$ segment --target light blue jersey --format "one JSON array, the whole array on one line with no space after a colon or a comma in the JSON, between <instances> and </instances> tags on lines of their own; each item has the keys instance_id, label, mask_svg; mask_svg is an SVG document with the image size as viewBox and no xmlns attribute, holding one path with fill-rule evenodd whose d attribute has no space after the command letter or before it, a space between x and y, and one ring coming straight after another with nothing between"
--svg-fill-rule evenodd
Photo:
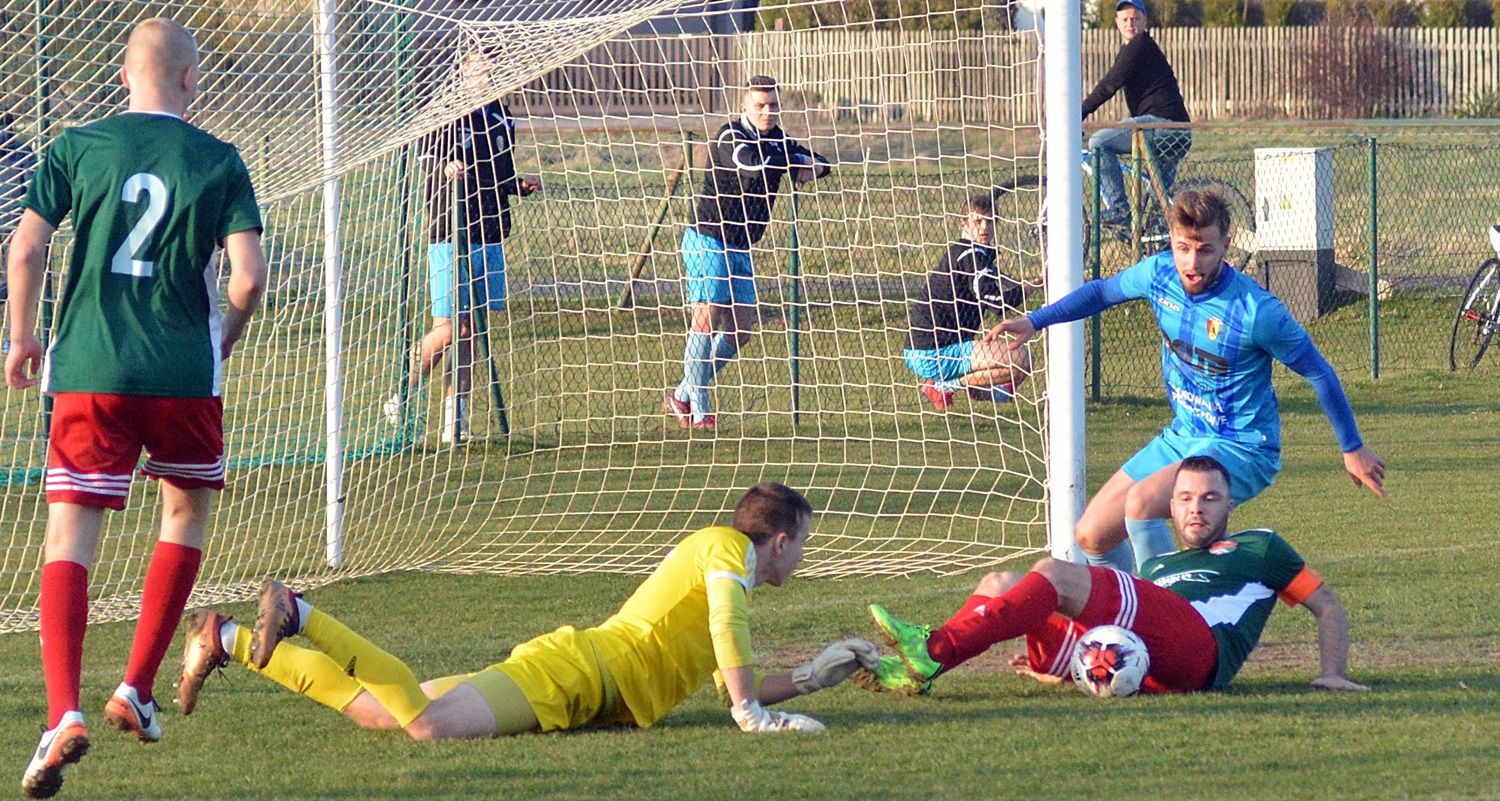
<instances>
[{"instance_id":1,"label":"light blue jersey","mask_svg":"<svg viewBox=\"0 0 1500 801\"><path fill-rule=\"evenodd\" d=\"M1189 295L1180 283L1170 251L1146 259L1108 279L1088 283L1063 298L1026 315L1036 328L1079 320L1132 299L1146 300L1152 307L1162 338L1162 374L1174 420L1163 434L1183 439L1230 442L1279 455L1281 442L1278 402L1271 380L1271 360L1281 361L1313 386L1345 454L1363 446L1351 408L1334 371L1278 298L1227 264L1213 286L1197 296Z\"/></svg>"},{"instance_id":2,"label":"light blue jersey","mask_svg":"<svg viewBox=\"0 0 1500 801\"><path fill-rule=\"evenodd\" d=\"M1145 299L1151 304L1162 338L1162 374L1167 396L1175 416L1169 430L1187 437L1215 437L1260 447L1280 449L1280 424L1278 400L1271 381L1272 358L1287 364L1297 361L1313 345L1305 330L1293 319L1279 298L1227 264L1212 288L1197 296L1189 295L1180 283L1170 251L1146 259L1117 275L1119 289L1126 299Z\"/></svg>"}]
</instances>

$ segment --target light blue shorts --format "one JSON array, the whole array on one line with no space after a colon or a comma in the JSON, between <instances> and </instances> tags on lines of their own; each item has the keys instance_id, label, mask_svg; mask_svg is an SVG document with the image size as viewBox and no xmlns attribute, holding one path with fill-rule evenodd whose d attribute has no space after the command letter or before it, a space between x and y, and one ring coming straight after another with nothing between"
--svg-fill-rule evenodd
<instances>
[{"instance_id":1,"label":"light blue shorts","mask_svg":"<svg viewBox=\"0 0 1500 801\"><path fill-rule=\"evenodd\" d=\"M1280 451L1212 437L1188 437L1177 434L1168 429L1162 432L1127 461L1121 468L1132 480L1140 481L1166 466L1196 455L1211 456L1222 464L1230 474L1231 499L1237 505L1254 498L1271 485L1281 468Z\"/></svg>"},{"instance_id":2,"label":"light blue shorts","mask_svg":"<svg viewBox=\"0 0 1500 801\"><path fill-rule=\"evenodd\" d=\"M902 354L909 370L920 378L935 381L952 381L972 372L972 360L976 344L974 340L970 339L940 348L928 350L918 349L905 349Z\"/></svg>"},{"instance_id":3,"label":"light blue shorts","mask_svg":"<svg viewBox=\"0 0 1500 801\"><path fill-rule=\"evenodd\" d=\"M454 246L450 243L431 243L428 248L430 290L432 298L432 317L452 319L454 295L458 296L461 313L466 313L476 301L493 312L505 309L506 292L505 261L502 245L497 244L475 245L470 248L469 262L466 266L468 280L454 290Z\"/></svg>"},{"instance_id":4,"label":"light blue shorts","mask_svg":"<svg viewBox=\"0 0 1500 801\"><path fill-rule=\"evenodd\" d=\"M683 233L680 250L688 285L688 302L724 305L735 304L754 305L757 299L749 250L729 247L715 238L705 236L690 226Z\"/></svg>"}]
</instances>

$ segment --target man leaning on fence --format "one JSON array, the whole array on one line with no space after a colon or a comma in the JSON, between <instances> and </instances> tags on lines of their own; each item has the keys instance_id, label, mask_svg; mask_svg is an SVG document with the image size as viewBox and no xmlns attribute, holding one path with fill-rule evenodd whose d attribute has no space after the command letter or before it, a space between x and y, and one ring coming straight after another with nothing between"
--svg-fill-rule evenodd
<instances>
[{"instance_id":1,"label":"man leaning on fence","mask_svg":"<svg viewBox=\"0 0 1500 801\"><path fill-rule=\"evenodd\" d=\"M1101 129L1090 138L1089 148L1104 151L1097 166L1104 208L1101 224L1124 225L1130 223L1130 212L1118 157L1131 154L1133 123L1190 122L1176 76L1162 51L1146 29L1147 13L1143 0L1119 0L1116 5L1115 24L1125 41L1111 67L1083 102L1082 113L1085 119L1123 88L1129 116L1121 120L1125 127ZM1157 155L1163 193L1169 191L1174 181L1178 164L1191 147L1191 132L1186 129L1146 128L1144 132L1146 141Z\"/></svg>"}]
</instances>

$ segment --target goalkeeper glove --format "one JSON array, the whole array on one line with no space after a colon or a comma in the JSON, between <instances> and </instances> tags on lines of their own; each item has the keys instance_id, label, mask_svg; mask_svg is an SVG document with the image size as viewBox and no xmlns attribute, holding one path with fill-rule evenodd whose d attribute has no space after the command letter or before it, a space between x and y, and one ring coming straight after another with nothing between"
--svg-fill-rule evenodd
<instances>
[{"instance_id":1,"label":"goalkeeper glove","mask_svg":"<svg viewBox=\"0 0 1500 801\"><path fill-rule=\"evenodd\" d=\"M844 681L861 667L873 670L879 665L879 655L874 644L860 638L848 638L829 645L824 651L811 661L798 666L792 671L791 678L799 693L804 695L823 689L828 689Z\"/></svg>"},{"instance_id":2,"label":"goalkeeper glove","mask_svg":"<svg viewBox=\"0 0 1500 801\"><path fill-rule=\"evenodd\" d=\"M743 732L818 731L826 728L822 723L815 719L805 715L765 710L757 700L746 699L732 707L731 712L733 718Z\"/></svg>"}]
</instances>

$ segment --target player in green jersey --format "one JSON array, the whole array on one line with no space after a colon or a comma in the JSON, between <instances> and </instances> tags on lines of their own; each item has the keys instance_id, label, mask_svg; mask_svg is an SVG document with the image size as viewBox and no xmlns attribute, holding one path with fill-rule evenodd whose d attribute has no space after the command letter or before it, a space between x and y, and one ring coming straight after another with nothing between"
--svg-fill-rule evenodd
<instances>
[{"instance_id":1,"label":"player in green jersey","mask_svg":"<svg viewBox=\"0 0 1500 801\"><path fill-rule=\"evenodd\" d=\"M6 361L7 382L18 390L39 384L54 398L46 482L49 510L39 601L43 669L49 708L47 728L21 782L29 797L50 797L60 789L65 768L88 751L89 736L79 704L80 667L88 604L88 578L106 509L123 509L142 447L149 455L140 472L161 482L161 534L145 575L140 618L123 680L105 706L105 721L147 743L162 736L152 686L199 570L207 518L224 483L222 365L243 334L264 290L266 267L260 241L262 222L247 171L235 149L182 119L198 92L198 50L191 33L173 21L159 18L140 23L130 33L120 77L129 94L129 111L66 131L52 143L30 186L8 258L11 348ZM64 279L57 324L45 357L34 329L50 238L71 215L75 245ZM231 265L227 309L220 311L214 253L222 247Z\"/></svg>"},{"instance_id":2,"label":"player in green jersey","mask_svg":"<svg viewBox=\"0 0 1500 801\"><path fill-rule=\"evenodd\" d=\"M1321 671L1311 685L1324 690L1361 691L1367 688L1347 678L1348 620L1340 601L1287 542L1269 530L1226 533L1231 509L1228 471L1210 456L1184 458L1176 475L1171 503L1172 516L1185 549L1147 561L1141 579L1111 568L1085 566L1050 558L1040 560L1029 574L992 573L983 578L963 609L934 631L899 620L877 605L870 608L877 627L900 654L899 660L886 658L874 676L860 681L862 685L927 692L934 677L1006 640L1025 636L1028 652L1011 660L1016 672L1046 681L1062 681L1076 640L1094 626L1117 625L1134 631L1147 645L1151 665L1142 692L1187 692L1222 688L1229 683L1256 644L1278 596L1289 605L1303 605L1316 617Z\"/></svg>"}]
</instances>

